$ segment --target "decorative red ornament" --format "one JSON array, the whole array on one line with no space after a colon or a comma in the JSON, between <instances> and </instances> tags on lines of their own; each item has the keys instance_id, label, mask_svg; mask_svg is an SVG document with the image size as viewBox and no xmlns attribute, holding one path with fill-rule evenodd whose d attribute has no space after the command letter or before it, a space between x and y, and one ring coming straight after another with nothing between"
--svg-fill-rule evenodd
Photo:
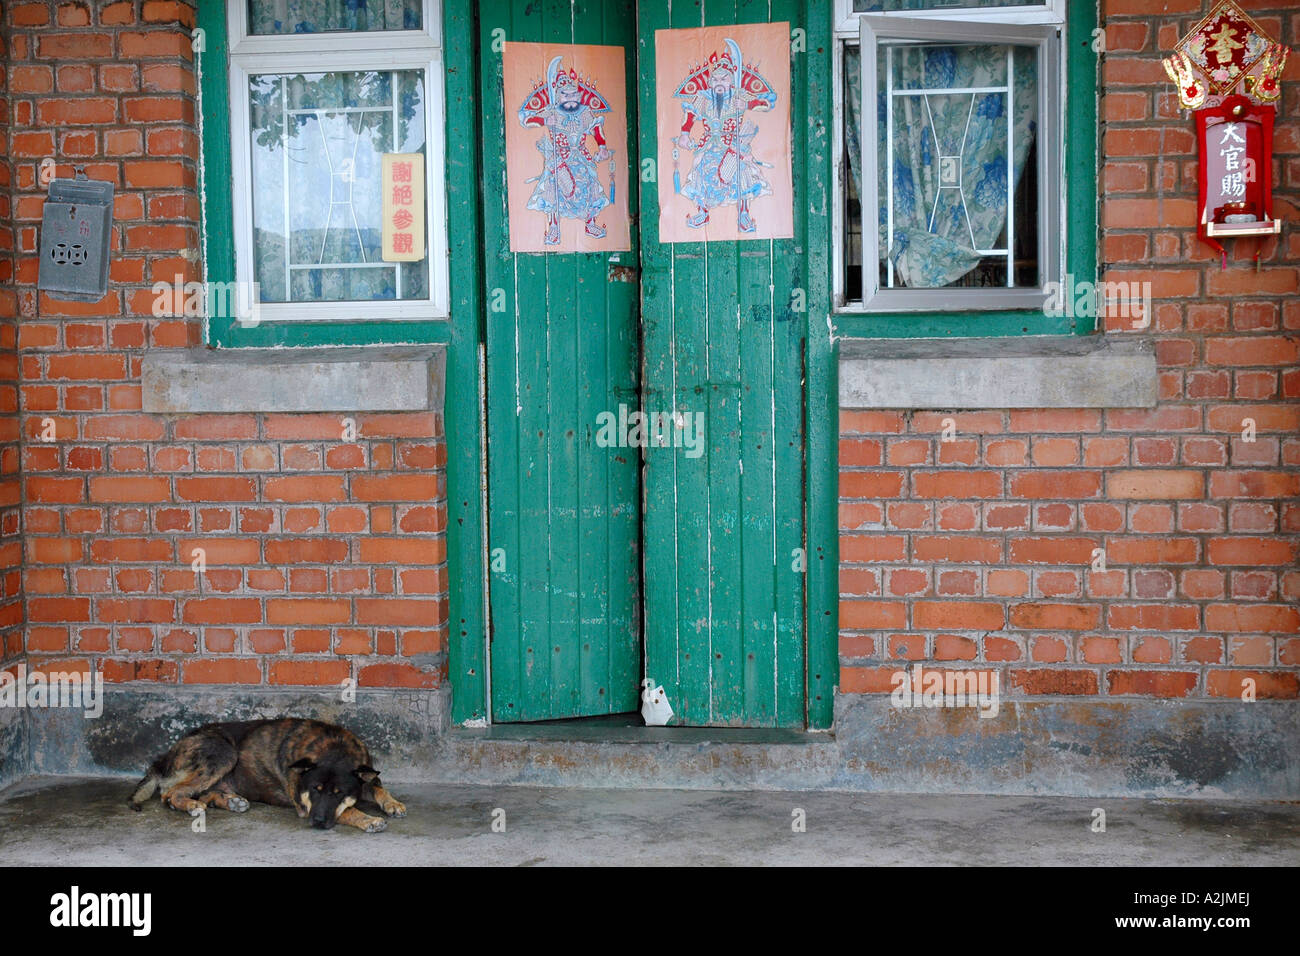
<instances>
[{"instance_id":1,"label":"decorative red ornament","mask_svg":"<svg viewBox=\"0 0 1300 956\"><path fill-rule=\"evenodd\" d=\"M1195 114L1200 161L1198 172L1198 232L1201 239L1226 256L1220 237L1275 235L1280 233L1280 222L1272 216L1272 146L1275 111L1272 106L1252 104L1245 96L1230 96L1218 106L1197 110Z\"/></svg>"}]
</instances>

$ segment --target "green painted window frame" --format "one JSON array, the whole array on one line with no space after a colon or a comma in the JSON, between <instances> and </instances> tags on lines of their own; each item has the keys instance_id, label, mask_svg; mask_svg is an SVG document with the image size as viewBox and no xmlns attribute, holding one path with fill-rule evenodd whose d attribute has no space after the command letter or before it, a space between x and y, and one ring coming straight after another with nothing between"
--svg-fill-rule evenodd
<instances>
[{"instance_id":1,"label":"green painted window frame","mask_svg":"<svg viewBox=\"0 0 1300 956\"><path fill-rule=\"evenodd\" d=\"M1066 245L1064 275L1080 283L1097 281L1098 215L1097 168L1099 54L1092 49L1099 20L1096 0L1071 0L1067 5L1063 50L1066 76L1063 159L1065 170ZM831 313L837 338L943 338L1039 335L1090 335L1098 329L1096 317L1049 316L1036 309L970 310L943 312L893 312L839 311Z\"/></svg>"},{"instance_id":2,"label":"green painted window frame","mask_svg":"<svg viewBox=\"0 0 1300 956\"><path fill-rule=\"evenodd\" d=\"M196 53L199 76L198 120L200 127L202 164L200 190L205 281L217 283L233 282L236 277L232 201L232 145L229 109L229 41L226 12L228 0L199 0L197 26L202 32ZM450 337L450 319L383 321L262 322L254 326L241 326L233 315L210 317L205 323L205 342L219 348L311 347L381 345L413 345L447 343ZM444 89L454 70L451 52L444 39ZM453 175L450 162L445 169L448 180Z\"/></svg>"}]
</instances>

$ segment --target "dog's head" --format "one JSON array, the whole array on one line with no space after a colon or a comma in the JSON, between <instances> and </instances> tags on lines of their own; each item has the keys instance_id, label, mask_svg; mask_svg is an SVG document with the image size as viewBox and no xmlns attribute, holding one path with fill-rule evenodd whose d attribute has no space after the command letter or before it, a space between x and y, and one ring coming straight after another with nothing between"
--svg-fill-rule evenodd
<instances>
[{"instance_id":1,"label":"dog's head","mask_svg":"<svg viewBox=\"0 0 1300 956\"><path fill-rule=\"evenodd\" d=\"M296 807L300 817L309 818L313 828L332 829L341 814L361 800L363 784L378 784L379 773L367 765L358 765L344 754L325 754L315 761L306 757L291 765L289 769L297 773L297 781L295 789Z\"/></svg>"}]
</instances>

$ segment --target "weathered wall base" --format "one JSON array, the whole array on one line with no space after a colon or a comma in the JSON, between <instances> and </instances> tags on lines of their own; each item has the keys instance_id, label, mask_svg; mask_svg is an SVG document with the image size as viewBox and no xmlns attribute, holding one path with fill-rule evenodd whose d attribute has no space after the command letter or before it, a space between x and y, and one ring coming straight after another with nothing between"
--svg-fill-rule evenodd
<instances>
[{"instance_id":1,"label":"weathered wall base","mask_svg":"<svg viewBox=\"0 0 1300 956\"><path fill-rule=\"evenodd\" d=\"M0 789L30 773L29 746L25 711L14 708L0 707Z\"/></svg>"},{"instance_id":2,"label":"weathered wall base","mask_svg":"<svg viewBox=\"0 0 1300 956\"><path fill-rule=\"evenodd\" d=\"M25 732L0 714L0 784L27 772L47 774L110 772L135 774L185 732L203 722L289 715L320 718L351 727L366 740L381 771L392 780L572 787L799 790L1272 799L1300 798L1300 704L1294 702L1004 701L996 717L980 718L974 709L895 709L887 697L838 696L835 734L763 735L759 732L645 728L605 740L597 730L575 740L535 735L517 725L485 731L449 728L449 691L362 691L353 704L332 695L276 689L143 687L108 689L103 716L92 720L73 710L28 711ZM30 752L34 757L25 771L12 771Z\"/></svg>"},{"instance_id":3,"label":"weathered wall base","mask_svg":"<svg viewBox=\"0 0 1300 956\"><path fill-rule=\"evenodd\" d=\"M1213 701L1004 701L996 717L982 718L971 708L900 709L892 706L889 697L851 695L837 697L837 738L842 749L843 769L831 786L875 791L1004 793L1015 794L1293 799L1300 795L1300 704L1294 701L1263 701L1251 704Z\"/></svg>"},{"instance_id":4,"label":"weathered wall base","mask_svg":"<svg viewBox=\"0 0 1300 956\"><path fill-rule=\"evenodd\" d=\"M29 771L40 774L78 774L110 771L137 774L185 733L203 723L289 716L314 718L344 725L358 733L371 749L372 758L385 777L395 780L427 779L433 771L434 752L448 725L449 695L446 690L358 690L355 702L343 702L336 689L327 694L306 690L163 687L106 688L103 714L90 720L80 710L48 709L28 712L33 763Z\"/></svg>"}]
</instances>

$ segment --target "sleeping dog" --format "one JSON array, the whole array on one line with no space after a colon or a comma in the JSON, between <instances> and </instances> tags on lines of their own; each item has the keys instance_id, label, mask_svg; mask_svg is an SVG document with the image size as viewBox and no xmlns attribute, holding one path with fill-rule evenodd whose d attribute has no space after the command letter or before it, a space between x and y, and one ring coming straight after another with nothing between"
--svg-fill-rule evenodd
<instances>
[{"instance_id":1,"label":"sleeping dog","mask_svg":"<svg viewBox=\"0 0 1300 956\"><path fill-rule=\"evenodd\" d=\"M165 805L197 815L211 804L235 812L246 812L250 801L292 807L315 828L332 829L339 822L369 832L380 832L388 826L385 818L364 813L357 805L363 800L376 805L389 817L405 817L405 807L382 786L365 746L356 735L341 727L314 720L289 718L203 725L177 742L167 753L155 760L127 802L135 812L158 790Z\"/></svg>"}]
</instances>

